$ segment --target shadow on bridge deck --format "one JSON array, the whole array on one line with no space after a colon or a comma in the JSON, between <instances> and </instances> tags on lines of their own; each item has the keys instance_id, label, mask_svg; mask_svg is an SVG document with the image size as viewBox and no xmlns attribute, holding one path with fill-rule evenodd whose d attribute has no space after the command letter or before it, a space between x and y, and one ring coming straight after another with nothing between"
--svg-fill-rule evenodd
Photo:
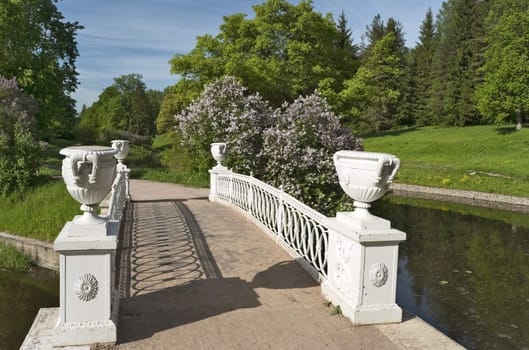
<instances>
[{"instance_id":1,"label":"shadow on bridge deck","mask_svg":"<svg viewBox=\"0 0 529 350\"><path fill-rule=\"evenodd\" d=\"M118 276L121 298L118 338L119 349L361 349L365 348L392 349L397 347L375 327L353 327L348 320L340 316L332 316L321 295L319 286L304 270L258 228L244 217L229 208L206 201L207 190L186 188L182 186L135 180L131 182L132 201L128 206L118 256Z\"/></svg>"}]
</instances>

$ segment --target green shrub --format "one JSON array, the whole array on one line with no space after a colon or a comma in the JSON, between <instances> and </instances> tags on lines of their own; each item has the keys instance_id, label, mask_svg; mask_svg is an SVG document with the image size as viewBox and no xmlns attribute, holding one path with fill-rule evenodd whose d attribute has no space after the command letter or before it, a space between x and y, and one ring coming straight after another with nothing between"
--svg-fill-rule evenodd
<instances>
[{"instance_id":1,"label":"green shrub","mask_svg":"<svg viewBox=\"0 0 529 350\"><path fill-rule=\"evenodd\" d=\"M19 89L15 79L7 80L0 76L0 194L5 195L16 192L23 193L35 182L42 157L40 147L35 136L36 125L37 101L26 95Z\"/></svg>"},{"instance_id":2,"label":"green shrub","mask_svg":"<svg viewBox=\"0 0 529 350\"><path fill-rule=\"evenodd\" d=\"M31 257L21 252L11 245L0 241L0 269L12 270L19 271L27 271L30 267L32 263Z\"/></svg>"},{"instance_id":3,"label":"green shrub","mask_svg":"<svg viewBox=\"0 0 529 350\"><path fill-rule=\"evenodd\" d=\"M15 194L8 196L0 197L0 230L14 234L25 236L47 241L53 241L67 221L72 220L75 215L81 214L80 208L80 204L73 199L67 191L65 185L62 180L56 180L35 187L23 194Z\"/></svg>"}]
</instances>

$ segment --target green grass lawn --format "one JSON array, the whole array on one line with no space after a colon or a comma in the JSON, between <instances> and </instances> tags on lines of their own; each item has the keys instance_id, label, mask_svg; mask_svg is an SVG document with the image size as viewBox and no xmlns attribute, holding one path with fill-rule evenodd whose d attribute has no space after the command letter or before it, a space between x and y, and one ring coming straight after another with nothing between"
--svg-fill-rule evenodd
<instances>
[{"instance_id":1,"label":"green grass lawn","mask_svg":"<svg viewBox=\"0 0 529 350\"><path fill-rule=\"evenodd\" d=\"M364 138L365 151L392 153L401 159L402 163L397 182L437 187L464 189L487 192L514 195L529 196L529 130L514 131L508 128L498 129L492 126L477 126L461 128L440 128L428 127L389 132Z\"/></svg>"},{"instance_id":2,"label":"green grass lawn","mask_svg":"<svg viewBox=\"0 0 529 350\"><path fill-rule=\"evenodd\" d=\"M31 257L21 252L11 245L4 242L0 242L0 270L5 269L3 270L26 271L30 269L32 261Z\"/></svg>"},{"instance_id":3,"label":"green grass lawn","mask_svg":"<svg viewBox=\"0 0 529 350\"><path fill-rule=\"evenodd\" d=\"M47 183L36 187L23 196L15 195L0 198L0 230L5 232L34 238L46 241L53 241L67 221L72 220L75 215L81 214L80 205L68 193L65 185L62 180L51 180Z\"/></svg>"}]
</instances>

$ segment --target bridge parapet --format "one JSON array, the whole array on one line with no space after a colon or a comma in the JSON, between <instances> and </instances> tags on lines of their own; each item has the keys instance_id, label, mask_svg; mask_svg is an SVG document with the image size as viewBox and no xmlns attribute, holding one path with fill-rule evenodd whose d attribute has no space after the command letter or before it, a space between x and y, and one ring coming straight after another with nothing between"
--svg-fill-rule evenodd
<instances>
[{"instance_id":1,"label":"bridge parapet","mask_svg":"<svg viewBox=\"0 0 529 350\"><path fill-rule=\"evenodd\" d=\"M294 258L315 279L321 283L322 294L335 305L356 325L402 322L402 310L396 303L396 293L399 243L406 239L406 233L392 228L388 220L374 216L368 210L371 202L383 197L401 165L397 157L388 154L348 151L339 151L333 156L341 185L345 192L354 199L355 210L351 212L340 212L332 219L309 207L283 191L267 184L250 175L237 174L223 166L221 162L227 155L227 144L214 143L212 147L212 153L218 163L210 172L210 200L236 208L259 226Z\"/></svg>"}]
</instances>

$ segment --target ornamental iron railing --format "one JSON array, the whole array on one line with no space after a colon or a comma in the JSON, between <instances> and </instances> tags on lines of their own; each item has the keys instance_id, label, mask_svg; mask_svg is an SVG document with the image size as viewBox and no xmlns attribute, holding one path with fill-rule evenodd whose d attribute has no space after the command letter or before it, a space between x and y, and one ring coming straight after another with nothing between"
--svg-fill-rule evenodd
<instances>
[{"instance_id":1,"label":"ornamental iron railing","mask_svg":"<svg viewBox=\"0 0 529 350\"><path fill-rule=\"evenodd\" d=\"M217 175L212 177L212 181L216 181L213 188L216 188L216 200L222 201L238 208L264 229L266 233L280 245L308 271L312 277L321 282L327 278L327 250L329 238L328 228L325 223L326 217L322 214L302 203L280 189L275 188L251 176L234 173L230 171L223 171L215 172L214 168L211 173Z\"/></svg>"}]
</instances>

